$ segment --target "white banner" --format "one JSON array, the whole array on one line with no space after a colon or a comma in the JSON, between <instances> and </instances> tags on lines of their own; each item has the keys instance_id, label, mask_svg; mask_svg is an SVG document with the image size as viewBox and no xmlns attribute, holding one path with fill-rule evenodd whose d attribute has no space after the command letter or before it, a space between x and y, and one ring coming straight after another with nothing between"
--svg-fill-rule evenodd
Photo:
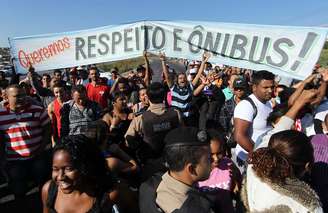
<instances>
[{"instance_id":1,"label":"white banner","mask_svg":"<svg viewBox=\"0 0 328 213\"><path fill-rule=\"evenodd\" d=\"M141 56L144 49L152 53L157 54L161 51L166 53L167 57L172 57L199 60L204 50L212 52L211 62L256 70L267 70L279 75L300 79L303 79L311 73L314 66L318 59L327 36L327 28L304 27L274 26L224 23L180 21L176 22L162 21L145 21L128 24L114 25L81 31L15 38L10 38L11 53L14 58L16 69L21 73L25 73L31 63L38 71L100 63L125 59Z\"/></svg>"}]
</instances>

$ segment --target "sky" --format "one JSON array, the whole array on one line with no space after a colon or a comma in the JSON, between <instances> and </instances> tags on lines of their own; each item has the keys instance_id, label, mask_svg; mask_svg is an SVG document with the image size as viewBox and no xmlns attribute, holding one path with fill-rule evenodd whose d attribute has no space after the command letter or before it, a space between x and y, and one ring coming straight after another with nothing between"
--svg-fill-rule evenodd
<instances>
[{"instance_id":1,"label":"sky","mask_svg":"<svg viewBox=\"0 0 328 213\"><path fill-rule=\"evenodd\" d=\"M0 0L0 47L8 47L8 37L16 37L41 34L62 32L80 30L115 24L119 24L143 20L184 20L207 21L241 23L275 25L304 26L328 26L328 0L273 0L269 1L261 0L185 0L117 0L113 1L109 0L14 0Z\"/></svg>"}]
</instances>

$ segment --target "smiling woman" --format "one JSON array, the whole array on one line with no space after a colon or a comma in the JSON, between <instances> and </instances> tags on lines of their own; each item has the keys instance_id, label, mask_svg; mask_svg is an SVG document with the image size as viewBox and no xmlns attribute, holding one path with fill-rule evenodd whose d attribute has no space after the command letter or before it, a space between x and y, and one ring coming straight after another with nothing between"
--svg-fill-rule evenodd
<instances>
[{"instance_id":1,"label":"smiling woman","mask_svg":"<svg viewBox=\"0 0 328 213\"><path fill-rule=\"evenodd\" d=\"M112 198L111 193L116 193L113 189L112 181L105 160L96 145L88 140L85 136L78 135L76 136L70 136L63 139L62 142L57 144L54 149L52 169L52 180L48 181L43 187L42 192L42 197L44 212L112 212L114 202L110 199Z\"/></svg>"}]
</instances>

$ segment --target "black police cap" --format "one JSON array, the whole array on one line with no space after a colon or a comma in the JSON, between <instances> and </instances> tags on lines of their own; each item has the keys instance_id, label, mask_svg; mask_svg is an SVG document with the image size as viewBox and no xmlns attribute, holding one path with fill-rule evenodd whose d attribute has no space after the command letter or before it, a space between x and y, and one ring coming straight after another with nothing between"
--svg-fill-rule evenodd
<instances>
[{"instance_id":1,"label":"black police cap","mask_svg":"<svg viewBox=\"0 0 328 213\"><path fill-rule=\"evenodd\" d=\"M201 146L208 145L209 143L209 138L207 132L203 130L200 130L194 127L178 127L178 128L171 130L166 136L164 140L165 144L165 147L180 146Z\"/></svg>"}]
</instances>

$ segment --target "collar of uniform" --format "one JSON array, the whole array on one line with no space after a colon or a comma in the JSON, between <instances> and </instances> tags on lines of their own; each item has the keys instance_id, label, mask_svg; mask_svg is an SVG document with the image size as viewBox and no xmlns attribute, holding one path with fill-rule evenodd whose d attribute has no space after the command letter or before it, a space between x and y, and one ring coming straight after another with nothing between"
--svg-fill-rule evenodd
<instances>
[{"instance_id":1,"label":"collar of uniform","mask_svg":"<svg viewBox=\"0 0 328 213\"><path fill-rule=\"evenodd\" d=\"M159 104L150 104L150 105L148 109L149 111L154 112L161 112L165 110L166 109L165 104L161 103Z\"/></svg>"},{"instance_id":2,"label":"collar of uniform","mask_svg":"<svg viewBox=\"0 0 328 213\"><path fill-rule=\"evenodd\" d=\"M177 194L175 195L180 195L184 196L190 191L195 189L175 179L172 176L171 177L167 171L162 177L162 180L163 182L170 191L173 191Z\"/></svg>"}]
</instances>

